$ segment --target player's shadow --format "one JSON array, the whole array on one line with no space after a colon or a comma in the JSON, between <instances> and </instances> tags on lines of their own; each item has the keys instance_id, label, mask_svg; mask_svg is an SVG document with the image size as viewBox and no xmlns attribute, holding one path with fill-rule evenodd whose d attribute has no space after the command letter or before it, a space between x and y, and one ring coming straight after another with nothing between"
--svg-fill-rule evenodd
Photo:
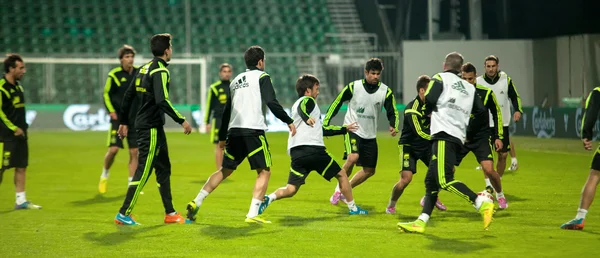
<instances>
[{"instance_id":1,"label":"player's shadow","mask_svg":"<svg viewBox=\"0 0 600 258\"><path fill-rule=\"evenodd\" d=\"M117 231L105 234L94 232L88 232L83 235L83 238L91 242L94 242L101 245L107 246L125 243L126 242L135 238L136 235L143 233L165 226L164 223L160 225L148 226L117 226ZM157 237L164 237L164 234L156 234L154 235L144 235L143 238L145 239Z\"/></svg>"},{"instance_id":2,"label":"player's shadow","mask_svg":"<svg viewBox=\"0 0 600 258\"><path fill-rule=\"evenodd\" d=\"M286 216L281 219L280 219L278 223L282 226L287 227L299 227L304 226L310 223L318 221L326 221L337 220L341 218L341 217L345 217L345 215L339 214L339 216L330 216L310 217L288 216Z\"/></svg>"},{"instance_id":3,"label":"player's shadow","mask_svg":"<svg viewBox=\"0 0 600 258\"><path fill-rule=\"evenodd\" d=\"M470 211L462 210L448 210L446 211L441 212L439 211L435 211L434 217L439 217L441 221L442 220L453 220L456 218L464 218L468 219L472 221L478 221L482 220L481 215L477 212L474 210Z\"/></svg>"},{"instance_id":4,"label":"player's shadow","mask_svg":"<svg viewBox=\"0 0 600 258\"><path fill-rule=\"evenodd\" d=\"M5 214L17 211L16 209L9 209L11 210L0 211L0 214Z\"/></svg>"},{"instance_id":5,"label":"player's shadow","mask_svg":"<svg viewBox=\"0 0 600 258\"><path fill-rule=\"evenodd\" d=\"M368 215L373 215L382 213L382 211L378 211L376 207L375 206L365 205L360 205L359 207L364 210L368 211ZM347 206L345 203L341 202L340 205L337 206L339 210L346 214L348 214L349 211ZM363 216L365 215L361 215L359 216Z\"/></svg>"},{"instance_id":6,"label":"player's shadow","mask_svg":"<svg viewBox=\"0 0 600 258\"><path fill-rule=\"evenodd\" d=\"M70 205L77 206L83 206L96 204L103 203L110 203L124 199L125 195L116 196L112 197L106 197L100 194L98 194L92 198L88 199L72 201Z\"/></svg>"},{"instance_id":7,"label":"player's shadow","mask_svg":"<svg viewBox=\"0 0 600 258\"><path fill-rule=\"evenodd\" d=\"M509 204L511 203L509 202L524 202L529 200L530 199L520 197L513 195L509 194L505 194L505 196Z\"/></svg>"},{"instance_id":8,"label":"player's shadow","mask_svg":"<svg viewBox=\"0 0 600 258\"><path fill-rule=\"evenodd\" d=\"M426 248L430 250L441 252L451 253L456 254L464 254L476 252L484 249L488 249L494 247L491 245L486 243L476 242L474 241L481 240L481 237L473 238L473 241L465 241L454 238L444 238L432 235L427 234L426 237L431 241Z\"/></svg>"},{"instance_id":9,"label":"player's shadow","mask_svg":"<svg viewBox=\"0 0 600 258\"><path fill-rule=\"evenodd\" d=\"M202 234L211 238L219 240L227 240L245 237L257 235L262 234L270 234L276 232L275 230L256 232L256 231L264 227L260 224L249 224L239 227L231 227L223 225L204 224L201 230Z\"/></svg>"}]
</instances>

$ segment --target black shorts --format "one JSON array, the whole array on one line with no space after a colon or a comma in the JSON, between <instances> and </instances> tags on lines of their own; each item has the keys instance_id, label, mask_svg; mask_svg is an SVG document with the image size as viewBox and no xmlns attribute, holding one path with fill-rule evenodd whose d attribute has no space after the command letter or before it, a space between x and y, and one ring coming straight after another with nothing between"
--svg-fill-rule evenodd
<instances>
[{"instance_id":1,"label":"black shorts","mask_svg":"<svg viewBox=\"0 0 600 258\"><path fill-rule=\"evenodd\" d=\"M595 170L600 171L600 146L599 146L594 155L592 161L591 165L591 169Z\"/></svg>"},{"instance_id":2,"label":"black shorts","mask_svg":"<svg viewBox=\"0 0 600 258\"><path fill-rule=\"evenodd\" d=\"M111 128L109 129L107 146L110 147L114 147L114 146L118 147L122 149L124 148L123 141L117 134L118 129L121 123L117 120L111 120ZM129 149L130 148L138 148L137 139L137 133L135 129L136 128L129 127L128 130L127 137L126 137Z\"/></svg>"},{"instance_id":3,"label":"black shorts","mask_svg":"<svg viewBox=\"0 0 600 258\"><path fill-rule=\"evenodd\" d=\"M356 165L368 168L375 168L377 163L378 155L378 147L376 139L364 139L357 135L350 132L345 135L345 152L344 159L346 158L346 154L351 153L357 153L359 156L358 161Z\"/></svg>"},{"instance_id":4,"label":"black shorts","mask_svg":"<svg viewBox=\"0 0 600 258\"><path fill-rule=\"evenodd\" d=\"M306 177L308 176L311 171L315 171L321 175L324 178L329 181L341 171L341 168L332 156L324 147L306 146L299 146L291 149L291 167L288 180L288 184L299 186L305 184Z\"/></svg>"},{"instance_id":5,"label":"black shorts","mask_svg":"<svg viewBox=\"0 0 600 258\"><path fill-rule=\"evenodd\" d=\"M502 138L503 147L499 152L503 153L506 152L510 151L510 145L509 128L508 126L504 126L503 129L503 140ZM496 139L495 135L496 130L495 127L491 127L490 129L492 130L494 137L492 137L492 141L493 143Z\"/></svg>"},{"instance_id":6,"label":"black shorts","mask_svg":"<svg viewBox=\"0 0 600 258\"><path fill-rule=\"evenodd\" d=\"M247 157L251 169L271 168L272 162L268 144L264 134L256 136L228 136L226 142L222 166L225 168L235 170L240 163Z\"/></svg>"},{"instance_id":7,"label":"black shorts","mask_svg":"<svg viewBox=\"0 0 600 258\"><path fill-rule=\"evenodd\" d=\"M401 171L410 171L414 174L418 173L417 172L417 161L420 160L428 167L431 157L431 148L423 148L425 149L413 148L411 145L405 144L398 145L400 162L402 167Z\"/></svg>"},{"instance_id":8,"label":"black shorts","mask_svg":"<svg viewBox=\"0 0 600 258\"><path fill-rule=\"evenodd\" d=\"M434 140L432 144L432 154L431 159L425 179L426 192L437 192L440 188L447 189L454 182L454 164L456 160L456 154L461 150L461 144L445 140Z\"/></svg>"},{"instance_id":9,"label":"black shorts","mask_svg":"<svg viewBox=\"0 0 600 258\"><path fill-rule=\"evenodd\" d=\"M217 144L219 141L219 128L221 127L222 121L221 119L217 119L213 118L211 124L210 138L210 142L214 144Z\"/></svg>"},{"instance_id":10,"label":"black shorts","mask_svg":"<svg viewBox=\"0 0 600 258\"><path fill-rule=\"evenodd\" d=\"M470 142L465 142L456 156L456 161L455 165L458 167L464 158L469 152L473 152L475 156L478 163L480 163L483 161L489 160L493 161L493 154L494 148L492 147L491 140L492 136L488 137L482 137L474 140Z\"/></svg>"},{"instance_id":11,"label":"black shorts","mask_svg":"<svg viewBox=\"0 0 600 258\"><path fill-rule=\"evenodd\" d=\"M16 139L14 140L0 142L0 148L2 151L3 158L2 169L17 168L26 168L28 165L28 143L26 139Z\"/></svg>"}]
</instances>

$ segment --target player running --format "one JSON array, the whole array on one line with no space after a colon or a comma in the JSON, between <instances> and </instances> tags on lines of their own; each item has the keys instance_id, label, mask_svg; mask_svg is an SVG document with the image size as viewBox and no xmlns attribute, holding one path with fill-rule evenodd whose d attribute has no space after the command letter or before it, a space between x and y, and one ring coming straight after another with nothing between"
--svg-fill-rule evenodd
<instances>
[{"instance_id":1,"label":"player running","mask_svg":"<svg viewBox=\"0 0 600 258\"><path fill-rule=\"evenodd\" d=\"M323 136L330 136L344 134L348 132L355 132L358 128L356 122L343 127L337 126L330 126L324 127L320 119L321 113L317 104L316 99L319 93L319 81L315 76L309 75L303 75L296 81L296 91L300 97L294 104L292 108L292 118L296 127L296 136L289 135L288 140L288 153L291 157L291 167L287 185L266 196L259 210L260 215L273 201L293 197L298 191L300 187L304 184L307 177L311 171L315 171L320 174L323 178L329 181L334 177L338 180L340 187L340 191L345 195L350 215L355 215L368 214L368 212L357 206L353 197L352 190L346 172L342 169L331 155L326 149L323 140Z\"/></svg>"},{"instance_id":2,"label":"player running","mask_svg":"<svg viewBox=\"0 0 600 258\"><path fill-rule=\"evenodd\" d=\"M492 200L486 196L487 192L476 194L463 183L455 179L453 170L457 154L464 143L471 114L480 115L487 112L480 98L476 97L475 88L468 86L468 82L460 78L460 70L463 63L463 57L458 53L454 52L447 55L444 62L444 72L434 75L425 96L426 104L426 115L431 114L431 125L432 155L425 181L426 193L423 210L421 214L416 221L396 224L400 229L406 232L416 232L423 233L435 205L440 188L456 194L473 204L476 210L483 216L484 228L488 228L491 223L494 210L494 206Z\"/></svg>"},{"instance_id":3,"label":"player running","mask_svg":"<svg viewBox=\"0 0 600 258\"><path fill-rule=\"evenodd\" d=\"M124 148L123 141L117 134L120 119L118 116L121 112L121 105L124 95L130 84L134 79L139 69L133 66L134 58L136 53L134 48L128 45L124 45L118 51L118 55L121 65L111 70L105 84L103 96L105 106L109 113L111 126L109 130L108 143L108 150L104 158L104 164L98 187L99 193L104 194L107 190L107 186L109 175L109 171L119 150ZM135 99L128 115L129 127L129 132L127 137L127 143L129 150L129 161L128 165L129 171L128 184L132 181L135 172L138 164L138 151L137 136L134 123L139 104L137 99Z\"/></svg>"},{"instance_id":4,"label":"player running","mask_svg":"<svg viewBox=\"0 0 600 258\"><path fill-rule=\"evenodd\" d=\"M511 112L510 108L511 102L515 111L513 117L515 123L519 121L523 112L520 97L512 80L505 72L499 70L499 60L495 55L491 55L485 58L485 74L477 78L477 84L490 88L496 96L502 113L503 129L503 136L502 140L503 146L498 153L498 160L496 166L498 174L502 177L506 168L506 162L510 146L509 127L511 120ZM491 186L489 180L486 181L487 186ZM490 121L490 126L494 126L493 121Z\"/></svg>"},{"instance_id":5,"label":"player running","mask_svg":"<svg viewBox=\"0 0 600 258\"><path fill-rule=\"evenodd\" d=\"M263 201L271 172L270 168L272 164L271 156L265 133L267 127L262 110L265 104L278 119L287 124L292 135L295 135L296 131L293 119L289 117L277 100L270 76L265 71L265 52L260 46L252 46L245 51L244 58L247 67L246 71L236 76L230 85L227 103L224 111L222 125L219 132L219 145L225 148L222 167L210 176L194 200L187 204L187 216L188 222L194 221L204 199L219 186L221 182L232 174L243 160L247 158L252 170L256 171L257 177L249 210L246 216L245 223L272 223L259 215L259 208Z\"/></svg>"},{"instance_id":6,"label":"player running","mask_svg":"<svg viewBox=\"0 0 600 258\"><path fill-rule=\"evenodd\" d=\"M493 151L502 149L503 145L502 140L503 136L502 115L496 99L495 95L491 89L476 84L476 69L474 65L468 62L462 66L462 78L474 86L477 94L481 99L485 107L492 115L494 127L489 127L489 114L483 113L479 116L473 116L467 129L467 141L461 149L457 156L456 166L459 166L464 157L472 151L482 168L487 182L491 182L491 184L496 191L496 196L500 209L508 208L508 204L502 190L501 180L499 175L493 168ZM488 187L488 192L493 193L492 187ZM492 146L491 140L493 135L494 141Z\"/></svg>"},{"instance_id":7,"label":"player running","mask_svg":"<svg viewBox=\"0 0 600 258\"><path fill-rule=\"evenodd\" d=\"M401 178L393 187L389 203L386 209L386 213L391 214L395 214L396 210L396 204L405 189L412 181L413 175L417 173L417 161L420 160L427 166L429 165L431 154L430 118L424 114L425 100L425 93L431 80L427 75L423 75L418 78L416 87L418 94L415 99L408 103L404 112L404 122L401 136L398 142L401 166ZM436 207L443 211L447 209L445 205L438 199L436 202ZM421 201L423 204L424 198Z\"/></svg>"},{"instance_id":8,"label":"player running","mask_svg":"<svg viewBox=\"0 0 600 258\"><path fill-rule=\"evenodd\" d=\"M593 201L596 192L597 186L600 181L600 145L594 154L589 175L589 176L582 190L580 204L575 218L561 225L561 229L576 230L581 230L584 228L585 218L589 208ZM582 127L581 132L584 148L589 151L592 150L593 144L593 130L597 120L600 109L600 87L596 87L589 95L586 103L585 112L582 121Z\"/></svg>"},{"instance_id":9,"label":"player running","mask_svg":"<svg viewBox=\"0 0 600 258\"><path fill-rule=\"evenodd\" d=\"M324 126L329 126L330 121L338 112L343 102L349 101L347 112L344 119L344 124L351 124L355 122L360 126L356 132L348 132L345 137L345 154L347 158L343 168L349 176L352 172L354 164L364 167L354 175L350 182L353 188L359 185L375 174L375 170L378 157L378 148L376 139L378 118L383 106L386 110L389 123L389 129L390 135L394 136L397 134L399 121L394 95L391 88L379 81L384 68L381 60L377 58L371 58L366 64L364 69L365 79L355 81L348 84L339 94L330 106L323 122ZM343 197L339 184L330 199L331 204L336 205Z\"/></svg>"},{"instance_id":10,"label":"player running","mask_svg":"<svg viewBox=\"0 0 600 258\"><path fill-rule=\"evenodd\" d=\"M215 160L216 168L218 169L222 166L223 150L218 145L218 135L222 120L222 115L227 99L227 93L229 88L232 71L232 67L229 63L224 63L219 66L219 74L220 80L210 85L207 98L206 112L204 118L204 122L206 126L206 130L210 135L210 139L213 144L215 144Z\"/></svg>"}]
</instances>

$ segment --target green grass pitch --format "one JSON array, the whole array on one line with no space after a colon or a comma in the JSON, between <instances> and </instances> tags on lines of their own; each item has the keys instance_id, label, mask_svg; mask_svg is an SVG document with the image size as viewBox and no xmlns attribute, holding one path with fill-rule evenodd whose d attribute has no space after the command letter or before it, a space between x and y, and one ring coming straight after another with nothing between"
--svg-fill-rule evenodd
<instances>
[{"instance_id":1,"label":"green grass pitch","mask_svg":"<svg viewBox=\"0 0 600 258\"><path fill-rule=\"evenodd\" d=\"M111 171L107 195L97 196L97 186L104 154L105 133L45 132L33 131L30 135L30 165L27 178L27 198L43 206L43 210L13 211L14 201L13 171L6 172L0 190L0 257L34 256L39 257L116 257L120 256L139 257L167 256L172 257L392 257L407 256L426 257L433 256L506 257L598 257L596 244L600 243L600 214L597 203L591 207L585 231L566 231L558 229L562 223L574 217L579 201L581 189L587 177L592 152L585 152L578 140L540 139L516 137L520 171L505 174L503 182L510 209L497 212L490 230L483 231L481 218L469 203L445 191L439 196L449 209L445 212L435 211L424 235L402 233L396 227L397 222L414 220L420 212L419 200L424 192L425 167L420 163L417 174L398 203L396 215L384 214L392 185L397 181L399 165L396 139L382 133L379 137L379 161L376 175L354 190L357 203L371 212L366 216L348 216L346 205L332 206L328 200L336 183L323 180L318 174L312 174L295 198L274 202L264 214L274 222L269 225L249 225L243 222L250 203L255 176L245 161L236 172L205 200L195 224L163 225L164 213L153 175L134 209L134 215L142 225L138 227L115 226L113 219L124 198L127 180L127 151L120 152ZM207 135L195 134L186 136L181 133L167 133L172 166L172 184L175 208L184 213L186 203L195 197L207 177L214 171L213 150ZM290 158L286 155L287 133L272 133L267 135L274 163L268 193L286 184ZM473 170L477 165L471 154L457 170L456 177L476 191L484 190L483 173ZM342 137L330 137L326 142L331 152L342 162Z\"/></svg>"}]
</instances>

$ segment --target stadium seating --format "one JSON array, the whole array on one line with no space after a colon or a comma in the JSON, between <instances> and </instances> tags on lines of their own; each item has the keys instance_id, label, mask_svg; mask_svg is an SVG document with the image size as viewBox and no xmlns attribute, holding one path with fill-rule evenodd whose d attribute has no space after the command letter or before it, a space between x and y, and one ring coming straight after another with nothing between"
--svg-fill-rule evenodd
<instances>
[{"instance_id":1,"label":"stadium seating","mask_svg":"<svg viewBox=\"0 0 600 258\"><path fill-rule=\"evenodd\" d=\"M0 37L0 42L5 52L14 52L29 56L65 56L69 55L103 57L115 57L117 49L124 43L133 45L141 56L151 57L147 42L150 36L155 33L168 32L174 36L173 45L175 55L185 52L186 12L184 0L143 0L123 6L121 1L111 0L86 1L82 0L50 0L46 1L24 0L9 0L8 7L0 18L0 35L17 35L8 37ZM209 68L210 82L218 79L215 71L221 61L234 64L235 73L241 72L244 67L242 53L249 45L262 45L268 53L283 53L302 52L317 53L326 51L324 33L335 32L331 21L325 0L216 0L212 1L191 1L190 16L191 53L199 54L239 53L239 58L214 58ZM68 103L90 101L99 104L105 75L99 73L99 66L88 72L90 66L55 66L54 90L74 95L54 98L45 86L44 66L40 64L28 64L29 73L23 83L29 88L29 103ZM267 67L277 91L287 96L298 73L295 57L284 57L267 60ZM174 65L170 67L175 87L172 95L176 103L185 103L185 82L190 79L194 84L199 83L199 78L185 78L186 67ZM195 88L193 96L198 96ZM289 99L296 98L293 93Z\"/></svg>"}]
</instances>

